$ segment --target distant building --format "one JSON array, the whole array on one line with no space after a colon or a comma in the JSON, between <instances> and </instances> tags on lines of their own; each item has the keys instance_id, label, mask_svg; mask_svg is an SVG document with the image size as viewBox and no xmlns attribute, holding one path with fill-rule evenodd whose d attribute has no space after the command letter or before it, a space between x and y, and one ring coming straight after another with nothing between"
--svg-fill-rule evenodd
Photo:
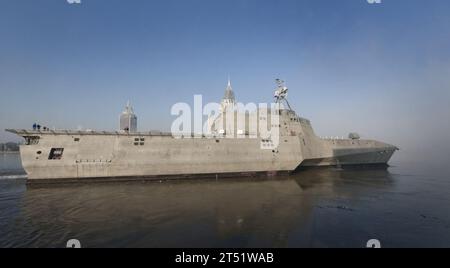
<instances>
[{"instance_id":1,"label":"distant building","mask_svg":"<svg viewBox=\"0 0 450 268\"><path fill-rule=\"evenodd\" d=\"M220 134L230 134L235 132L236 121L237 117L235 95L232 88L230 79L228 79L228 82L223 99L222 99L220 108L220 112L222 116L217 125Z\"/></svg>"},{"instance_id":2,"label":"distant building","mask_svg":"<svg viewBox=\"0 0 450 268\"><path fill-rule=\"evenodd\" d=\"M4 144L0 143L0 151L4 151Z\"/></svg>"},{"instance_id":3,"label":"distant building","mask_svg":"<svg viewBox=\"0 0 450 268\"><path fill-rule=\"evenodd\" d=\"M228 81L227 87L226 87L224 96L221 102L221 108L222 112L226 111L228 109L226 108L230 108L233 109L235 104L235 96L231 85L231 81L229 78Z\"/></svg>"},{"instance_id":4,"label":"distant building","mask_svg":"<svg viewBox=\"0 0 450 268\"><path fill-rule=\"evenodd\" d=\"M227 86L225 90L224 96L221 101L219 109L219 116L215 118L212 117L208 118L208 127L211 134L215 134L224 135L236 133L237 128L237 124L238 114L236 102L235 95L232 88L230 79L228 79Z\"/></svg>"},{"instance_id":5,"label":"distant building","mask_svg":"<svg viewBox=\"0 0 450 268\"><path fill-rule=\"evenodd\" d=\"M120 129L121 131L132 132L137 132L137 117L134 113L132 108L129 102L128 101L125 109L120 116Z\"/></svg>"},{"instance_id":6,"label":"distant building","mask_svg":"<svg viewBox=\"0 0 450 268\"><path fill-rule=\"evenodd\" d=\"M237 105L235 94L231 85L230 79L228 79L228 83L223 97L220 104L219 111L219 116L210 116L208 119L208 128L209 134L218 135L238 136L249 135L260 135L259 130L263 128L266 129L270 128L272 124L271 108L259 108L254 110L244 107L244 110Z\"/></svg>"}]
</instances>

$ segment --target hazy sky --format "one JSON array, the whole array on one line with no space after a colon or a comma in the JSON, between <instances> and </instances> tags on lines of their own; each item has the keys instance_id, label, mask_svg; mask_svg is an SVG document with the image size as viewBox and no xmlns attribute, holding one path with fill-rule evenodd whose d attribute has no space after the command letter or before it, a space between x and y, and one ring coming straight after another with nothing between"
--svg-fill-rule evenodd
<instances>
[{"instance_id":1,"label":"hazy sky","mask_svg":"<svg viewBox=\"0 0 450 268\"><path fill-rule=\"evenodd\" d=\"M226 77L230 74L237 99L242 102L272 102L275 77L285 79L290 90L288 99L299 115L311 119L318 136L343 136L355 130L365 138L379 139L399 146L404 156L417 155L426 151L429 158L450 159L450 0L382 0L381 4L368 4L366 0L294 0L290 1L268 0L163 0L159 1L137 0L82 0L82 4L68 4L66 0L0 0L0 142L15 140L14 136L3 132L4 128L28 128L36 121L50 127L75 129L79 126L101 130L115 130L118 126L118 116L127 100L131 101L138 116L139 130L169 129L174 117L170 115L170 107L177 102L192 103L194 94L203 94L204 101L219 101L226 86Z\"/></svg>"}]
</instances>

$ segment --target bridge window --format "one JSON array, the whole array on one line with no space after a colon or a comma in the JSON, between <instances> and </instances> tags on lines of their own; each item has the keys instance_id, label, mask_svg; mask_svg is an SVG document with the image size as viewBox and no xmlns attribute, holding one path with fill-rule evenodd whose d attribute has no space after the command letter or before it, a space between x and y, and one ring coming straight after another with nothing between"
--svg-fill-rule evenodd
<instances>
[{"instance_id":1,"label":"bridge window","mask_svg":"<svg viewBox=\"0 0 450 268\"><path fill-rule=\"evenodd\" d=\"M35 145L39 143L39 141L40 137L36 136L28 136L23 138L25 138L25 144L28 145Z\"/></svg>"},{"instance_id":2,"label":"bridge window","mask_svg":"<svg viewBox=\"0 0 450 268\"><path fill-rule=\"evenodd\" d=\"M49 157L48 159L51 160L60 160L62 158L63 154L64 148L52 148L50 152Z\"/></svg>"}]
</instances>

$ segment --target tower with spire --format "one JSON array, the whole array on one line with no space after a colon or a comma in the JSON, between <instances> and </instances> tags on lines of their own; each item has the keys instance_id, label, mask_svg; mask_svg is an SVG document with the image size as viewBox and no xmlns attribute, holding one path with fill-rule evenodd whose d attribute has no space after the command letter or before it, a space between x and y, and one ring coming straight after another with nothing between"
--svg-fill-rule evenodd
<instances>
[{"instance_id":1,"label":"tower with spire","mask_svg":"<svg viewBox=\"0 0 450 268\"><path fill-rule=\"evenodd\" d=\"M133 133L131 132L137 132L137 117L134 113L132 106L131 106L129 101L128 101L124 111L121 113L120 118L120 130Z\"/></svg>"},{"instance_id":2,"label":"tower with spire","mask_svg":"<svg viewBox=\"0 0 450 268\"><path fill-rule=\"evenodd\" d=\"M227 110L228 107L233 107L235 104L235 96L232 88L231 83L230 77L228 77L228 82L227 87L226 87L224 96L221 102L221 107L223 112Z\"/></svg>"},{"instance_id":3,"label":"tower with spire","mask_svg":"<svg viewBox=\"0 0 450 268\"><path fill-rule=\"evenodd\" d=\"M221 134L234 133L234 128L236 116L235 117L236 110L236 106L235 95L232 88L231 83L230 77L228 77L228 81L227 86L225 90L224 96L222 99L220 107L220 115L218 119L214 122L216 131Z\"/></svg>"}]
</instances>

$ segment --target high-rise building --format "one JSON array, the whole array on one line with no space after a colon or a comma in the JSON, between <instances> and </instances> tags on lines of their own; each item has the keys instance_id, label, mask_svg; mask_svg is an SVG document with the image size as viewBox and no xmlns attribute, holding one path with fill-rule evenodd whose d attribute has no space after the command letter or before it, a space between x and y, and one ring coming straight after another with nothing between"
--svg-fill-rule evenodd
<instances>
[{"instance_id":1,"label":"high-rise building","mask_svg":"<svg viewBox=\"0 0 450 268\"><path fill-rule=\"evenodd\" d=\"M125 109L120 116L120 129L121 131L132 132L137 132L137 116L134 114L133 109L130 104L128 101Z\"/></svg>"},{"instance_id":2,"label":"high-rise building","mask_svg":"<svg viewBox=\"0 0 450 268\"><path fill-rule=\"evenodd\" d=\"M211 134L231 134L235 133L236 125L236 120L237 116L235 95L232 88L230 79L228 79L228 83L225 91L224 96L221 101L219 109L219 115L217 116L208 118L208 128Z\"/></svg>"},{"instance_id":3,"label":"high-rise building","mask_svg":"<svg viewBox=\"0 0 450 268\"><path fill-rule=\"evenodd\" d=\"M235 96L231 85L231 81L230 78L228 78L228 82L227 87L226 87L224 96L221 102L221 107L222 111L228 110L226 109L229 108L233 109L235 104Z\"/></svg>"}]
</instances>

